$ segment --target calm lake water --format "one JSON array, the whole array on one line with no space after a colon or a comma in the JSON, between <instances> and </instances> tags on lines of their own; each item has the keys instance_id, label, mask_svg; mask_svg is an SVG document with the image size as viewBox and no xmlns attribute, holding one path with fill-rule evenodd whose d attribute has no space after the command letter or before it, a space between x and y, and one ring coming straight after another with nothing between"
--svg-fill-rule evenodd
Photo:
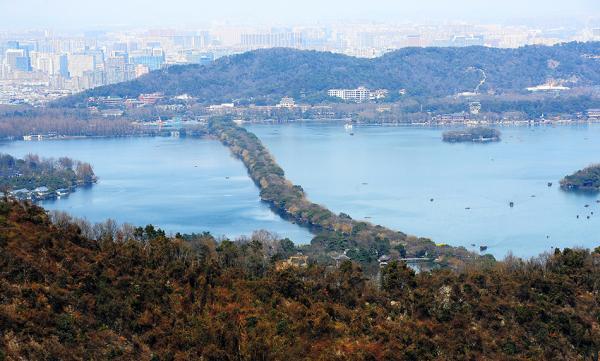
<instances>
[{"instance_id":1,"label":"calm lake water","mask_svg":"<svg viewBox=\"0 0 600 361\"><path fill-rule=\"evenodd\" d=\"M448 144L441 141L442 128L375 126L354 126L353 137L340 125L304 123L282 125L253 125L248 128L259 136L272 152L291 181L302 186L312 201L325 205L336 212L345 212L358 219L364 219L412 234L431 238L438 243L446 243L479 250L479 245L489 245L488 252L502 258L510 251L519 256L530 257L555 247L579 246L595 247L600 245L600 204L596 203L597 196L566 193L559 189L558 182L564 176L593 163L600 162L600 125L540 127L502 127L503 142L488 144ZM511 200L515 208L508 207Z\"/></svg>"},{"instance_id":2,"label":"calm lake water","mask_svg":"<svg viewBox=\"0 0 600 361\"><path fill-rule=\"evenodd\" d=\"M502 258L509 250L521 257L533 256L556 247L578 246L593 247L600 245L600 205L597 196L564 193L557 186L563 176L600 160L600 126L503 127L503 142L491 144L448 144L441 141L442 128L409 127L355 126L352 137L341 124L298 123L281 125L254 125L247 127L264 141L293 182L302 186L312 200L340 212L412 234L431 238L438 243L446 243L478 250L479 245L487 245L490 253ZM3 143L0 150L18 157L32 152L47 157L67 156L92 163L100 181L91 188L78 190L67 198L43 203L45 208L64 210L95 222L110 218L139 225L152 223L170 232L209 232L233 237L260 229L266 229L291 238L298 243L307 243L311 238L309 232L276 216L259 199L258 190L249 178L242 163L231 157L229 151L218 142L204 139L125 138Z\"/></svg>"},{"instance_id":3,"label":"calm lake water","mask_svg":"<svg viewBox=\"0 0 600 361\"><path fill-rule=\"evenodd\" d=\"M300 243L309 242L312 236L309 232L278 217L264 204L260 202L258 189L250 179L243 164L230 156L229 150L216 141L203 139L146 138L122 138L118 139L93 139L28 142L21 141L1 144L0 151L20 157L28 153L35 153L45 157L67 156L91 163L100 181L89 189L79 189L66 198L42 203L45 208L62 210L94 222L104 221L108 218L137 225L153 224L173 233L177 232L186 233L209 231L217 236L225 235L231 237L251 234L254 230L265 229L290 238Z\"/></svg>"}]
</instances>

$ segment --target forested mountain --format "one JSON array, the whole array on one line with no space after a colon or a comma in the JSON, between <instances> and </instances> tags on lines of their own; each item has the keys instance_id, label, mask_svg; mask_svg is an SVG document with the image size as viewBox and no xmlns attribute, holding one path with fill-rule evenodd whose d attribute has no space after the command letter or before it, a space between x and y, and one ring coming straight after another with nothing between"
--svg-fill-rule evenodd
<instances>
[{"instance_id":1,"label":"forested mountain","mask_svg":"<svg viewBox=\"0 0 600 361\"><path fill-rule=\"evenodd\" d=\"M373 89L382 88L390 90L390 100L397 99L399 89L406 89L408 97L436 97L474 91L478 84L485 78L484 82L478 90L483 93L497 93L521 91L528 87L554 81L571 87L600 85L600 42L578 43L573 42L554 46L528 46L516 49L504 49L481 47L451 48L408 48L395 51L374 59L365 59L324 52L278 49L258 50L223 58L207 66L194 65L172 66L129 82L96 88L58 101L56 105L73 105L91 96L120 96L135 97L141 93L162 92L168 95L188 94L199 97L200 102L213 103L234 101L247 102L274 102L285 96L301 98L308 102L326 99L326 91L331 88L352 88L363 86Z\"/></svg>"},{"instance_id":2,"label":"forested mountain","mask_svg":"<svg viewBox=\"0 0 600 361\"><path fill-rule=\"evenodd\" d=\"M155 227L119 229L109 222L86 231L66 215L50 217L40 208L29 204L0 200L0 360L411 360L596 360L600 349L599 304L600 248L593 252L567 249L526 262L508 258L506 262L473 264L459 272L440 270L416 274L402 263L393 262L383 268L378 283L367 280L358 265L347 261L332 269L311 263L308 267L275 268L276 261L290 253L285 241L264 243L257 239L244 242L217 241L209 234L169 238Z\"/></svg>"}]
</instances>

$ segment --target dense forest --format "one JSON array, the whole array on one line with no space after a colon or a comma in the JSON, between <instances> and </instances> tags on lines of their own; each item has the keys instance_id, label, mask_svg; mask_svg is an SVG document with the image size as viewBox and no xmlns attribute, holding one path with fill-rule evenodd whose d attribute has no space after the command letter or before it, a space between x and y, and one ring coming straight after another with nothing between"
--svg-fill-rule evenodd
<instances>
[{"instance_id":1,"label":"dense forest","mask_svg":"<svg viewBox=\"0 0 600 361\"><path fill-rule=\"evenodd\" d=\"M88 163L77 161L67 157L62 157L58 159L45 159L33 154L28 154L22 159L15 158L10 155L0 153L0 189L5 190L13 190L24 189L33 190L39 187L47 187L50 191L54 191L58 189L67 189L75 186L79 184L89 184L95 181L96 177L93 171L92 166Z\"/></svg>"},{"instance_id":2,"label":"dense forest","mask_svg":"<svg viewBox=\"0 0 600 361\"><path fill-rule=\"evenodd\" d=\"M501 134L499 130L493 128L485 127L472 127L467 129L457 130L453 130L444 132L442 137L443 141L452 143L461 142L487 142L500 141Z\"/></svg>"},{"instance_id":3,"label":"dense forest","mask_svg":"<svg viewBox=\"0 0 600 361\"><path fill-rule=\"evenodd\" d=\"M62 214L49 215L34 205L4 200L0 204L0 360L334 360L597 360L600 347L600 250L563 249L528 261L510 258L504 261L474 263L458 272L443 269L416 274L403 263L392 262L383 267L377 281L367 279L358 264L346 260L337 267L326 267L310 262L307 267L276 268L277 261L291 252L285 240L217 241L209 234L168 237L155 227L121 229L110 222L92 228L97 232L84 232L77 222Z\"/></svg>"},{"instance_id":4,"label":"dense forest","mask_svg":"<svg viewBox=\"0 0 600 361\"><path fill-rule=\"evenodd\" d=\"M485 77L485 81L477 90L483 94L492 93L523 92L525 88L553 81L572 87L587 87L600 85L599 61L591 56L600 55L600 42L579 43L574 42L552 46L527 46L516 49L504 49L480 47L452 48L407 48L395 51L374 59L356 58L332 53L286 49L257 50L220 59L209 65L172 66L149 74L133 81L97 88L55 102L56 106L82 104L89 96L107 96L136 97L142 93L163 92L167 95L177 95L185 93L198 97L202 103L209 104L234 101L241 103L274 103L284 96L290 96L308 102L319 102L327 99L327 90L333 88L353 88L364 86L373 89L384 88L390 91L389 101L401 98L399 91L404 88L407 97L442 97L464 92L473 92Z\"/></svg>"},{"instance_id":5,"label":"dense forest","mask_svg":"<svg viewBox=\"0 0 600 361\"><path fill-rule=\"evenodd\" d=\"M252 133L241 127L235 125L228 117L217 117L210 120L208 126L210 134L215 136L230 149L232 153L242 161L248 170L249 175L259 188L261 199L269 204L274 211L286 218L312 229L318 235L312 240L310 252L323 255L327 252L346 252L347 256L366 265L374 265L380 256L393 254L397 257L428 257L440 264L456 268L476 256L461 248L456 248L445 245L438 246L428 239L411 236L363 221L356 221L345 213L335 214L323 206L310 202L301 186L292 184L285 176L283 169L278 165L259 139Z\"/></svg>"},{"instance_id":6,"label":"dense forest","mask_svg":"<svg viewBox=\"0 0 600 361\"><path fill-rule=\"evenodd\" d=\"M576 172L574 174L567 176L561 180L560 184L562 189L569 191L598 192L600 192L600 165L596 164L597 165L592 165Z\"/></svg>"}]
</instances>

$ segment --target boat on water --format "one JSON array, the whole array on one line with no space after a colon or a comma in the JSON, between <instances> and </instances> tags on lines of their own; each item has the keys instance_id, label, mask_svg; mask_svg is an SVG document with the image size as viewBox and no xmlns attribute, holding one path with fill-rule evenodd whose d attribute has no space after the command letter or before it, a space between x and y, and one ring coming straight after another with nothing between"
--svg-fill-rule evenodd
<instances>
[{"instance_id":1,"label":"boat on water","mask_svg":"<svg viewBox=\"0 0 600 361\"><path fill-rule=\"evenodd\" d=\"M347 123L344 125L344 129L348 131L349 131L353 129L353 125L349 123Z\"/></svg>"}]
</instances>

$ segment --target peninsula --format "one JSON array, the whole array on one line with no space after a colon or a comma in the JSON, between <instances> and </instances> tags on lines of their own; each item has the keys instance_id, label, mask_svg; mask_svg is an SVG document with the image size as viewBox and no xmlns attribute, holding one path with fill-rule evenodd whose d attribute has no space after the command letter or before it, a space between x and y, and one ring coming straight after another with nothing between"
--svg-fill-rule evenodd
<instances>
[{"instance_id":1,"label":"peninsula","mask_svg":"<svg viewBox=\"0 0 600 361\"><path fill-rule=\"evenodd\" d=\"M77 161L67 157L62 157L57 160L41 158L34 154L28 154L21 160L7 154L0 154L0 189L11 194L14 198L34 201L67 195L76 187L94 183L96 179L92 166L88 163Z\"/></svg>"},{"instance_id":2,"label":"peninsula","mask_svg":"<svg viewBox=\"0 0 600 361\"><path fill-rule=\"evenodd\" d=\"M599 192L600 192L600 164L595 164L578 171L571 175L567 176L560 181L561 189L568 191Z\"/></svg>"}]
</instances>

